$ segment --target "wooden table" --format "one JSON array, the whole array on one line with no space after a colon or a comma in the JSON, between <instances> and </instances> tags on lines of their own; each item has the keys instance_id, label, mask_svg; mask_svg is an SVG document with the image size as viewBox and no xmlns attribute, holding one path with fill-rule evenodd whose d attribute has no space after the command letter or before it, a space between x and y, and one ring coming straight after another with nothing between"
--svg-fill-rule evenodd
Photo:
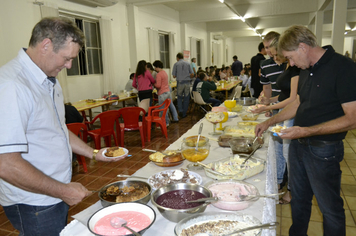
<instances>
[{"instance_id":1,"label":"wooden table","mask_svg":"<svg viewBox=\"0 0 356 236\"><path fill-rule=\"evenodd\" d=\"M220 84L215 91L217 92L221 91L225 91L225 95L227 100L228 98L228 91L232 89L242 82L241 80L235 80L230 82L226 82L224 83L224 87L223 89L221 81Z\"/></svg>"},{"instance_id":2,"label":"wooden table","mask_svg":"<svg viewBox=\"0 0 356 236\"><path fill-rule=\"evenodd\" d=\"M136 99L137 97L137 95L132 96L131 94L131 96L119 98L119 100L112 100L94 99L95 102L88 102L85 100L81 100L72 104L78 111L82 113L83 118L87 119L86 118L86 114L85 111L88 110L89 112L89 116L90 122L93 118L92 113L92 108L101 107L103 112L109 110L110 105L117 102L122 102L124 107L125 105L125 101L131 99Z\"/></svg>"}]
</instances>

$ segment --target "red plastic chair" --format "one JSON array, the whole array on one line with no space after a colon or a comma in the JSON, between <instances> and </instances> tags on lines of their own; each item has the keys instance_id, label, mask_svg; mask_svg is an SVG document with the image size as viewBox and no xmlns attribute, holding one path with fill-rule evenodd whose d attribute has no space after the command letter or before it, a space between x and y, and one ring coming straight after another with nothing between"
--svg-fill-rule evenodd
<instances>
[{"instance_id":1,"label":"red plastic chair","mask_svg":"<svg viewBox=\"0 0 356 236\"><path fill-rule=\"evenodd\" d=\"M72 124L67 124L67 128L73 133L78 136L86 143L87 143L87 137L88 133L87 132L87 128L85 124L81 123L70 123ZM77 157L78 163L82 165L85 173L87 172L87 169L85 157L80 155L77 155Z\"/></svg>"},{"instance_id":2,"label":"red plastic chair","mask_svg":"<svg viewBox=\"0 0 356 236\"><path fill-rule=\"evenodd\" d=\"M159 124L164 135L165 135L166 139L168 139L166 123L166 114L168 109L171 102L171 100L170 99L166 99L161 105L149 107L148 114L146 118L147 124L147 141L150 142L151 136L151 128L152 122ZM162 114L162 116L160 116L160 112L164 112ZM163 109L162 107L163 105Z\"/></svg>"},{"instance_id":3,"label":"red plastic chair","mask_svg":"<svg viewBox=\"0 0 356 236\"><path fill-rule=\"evenodd\" d=\"M143 149L145 147L146 127L145 117L146 113L144 109L140 107L126 107L118 110L118 117L122 117L122 119L124 123L120 123L116 126L117 128L117 133L118 137L120 132L121 147L122 146L123 148L124 144L124 132L127 131L139 130L140 131L142 146ZM142 117L142 121L138 121L140 116Z\"/></svg>"},{"instance_id":4,"label":"red plastic chair","mask_svg":"<svg viewBox=\"0 0 356 236\"><path fill-rule=\"evenodd\" d=\"M105 139L106 146L109 147L111 146L111 135L113 136L115 143L116 146L118 146L118 141L115 134L114 127L115 122L118 118L118 114L117 110L113 110L109 111L106 111L99 114L90 122L85 122L90 125L93 124L98 118L100 121L100 128L92 130L88 130L88 134L92 137L95 143L95 148L100 150L101 146L101 138Z\"/></svg>"}]
</instances>

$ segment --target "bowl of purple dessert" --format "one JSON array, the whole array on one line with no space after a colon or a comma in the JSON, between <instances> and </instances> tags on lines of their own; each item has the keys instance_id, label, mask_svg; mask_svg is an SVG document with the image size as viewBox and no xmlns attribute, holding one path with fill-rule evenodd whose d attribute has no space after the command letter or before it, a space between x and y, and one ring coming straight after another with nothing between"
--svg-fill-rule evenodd
<instances>
[{"instance_id":1,"label":"bowl of purple dessert","mask_svg":"<svg viewBox=\"0 0 356 236\"><path fill-rule=\"evenodd\" d=\"M204 202L188 203L185 201L195 200L199 200L197 199L212 197L211 191L203 186L195 184L187 183L180 183L176 184L170 184L159 188L151 194L151 201L153 205L157 208L164 217L170 221L174 222L178 222L186 217L190 216L194 214L204 212L207 206L211 202Z\"/></svg>"}]
</instances>

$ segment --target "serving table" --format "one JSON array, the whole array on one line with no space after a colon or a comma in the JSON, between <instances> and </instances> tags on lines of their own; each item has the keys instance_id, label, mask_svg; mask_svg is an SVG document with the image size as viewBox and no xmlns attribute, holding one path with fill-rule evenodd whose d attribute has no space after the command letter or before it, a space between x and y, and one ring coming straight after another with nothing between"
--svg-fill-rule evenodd
<instances>
[{"instance_id":1,"label":"serving table","mask_svg":"<svg viewBox=\"0 0 356 236\"><path fill-rule=\"evenodd\" d=\"M269 134L265 133L265 144L253 155L259 158L266 160L266 165L264 171L245 180L243 180L256 186L261 194L266 194L277 193L276 164L272 149L273 143L269 138ZM183 138L198 134L198 130L201 123L205 124L201 135L209 137L211 146L209 156L202 162L206 164L232 155L231 149L220 147L217 141L218 136L212 136L208 134L212 130L212 125L204 118L198 122L189 130L167 148L169 150L176 150L180 148ZM255 202L247 209L240 211L235 211L235 213L252 215L264 223L272 222L276 221L276 204L278 197L274 199L270 198L261 198ZM86 226L87 221L93 213L102 208L100 201L79 213L73 216L74 220L64 228L60 235L65 236L75 235L78 236L88 236L92 235ZM156 213L156 219L154 223L144 234L146 236L175 236L174 229L176 223L166 220L153 205L150 201L148 205L152 207ZM134 179L134 175L148 177L156 173L164 170L184 168L191 162L185 160L182 165L171 167L160 167L151 162L146 165L133 174L131 179ZM203 178L202 186L212 180L206 176L204 170L195 171ZM235 125L241 120L240 116L235 118L231 118L223 125ZM264 229L261 236L269 236L276 235L275 229ZM226 212L208 204L205 212ZM266 119L262 113L257 120L260 122Z\"/></svg>"}]
</instances>

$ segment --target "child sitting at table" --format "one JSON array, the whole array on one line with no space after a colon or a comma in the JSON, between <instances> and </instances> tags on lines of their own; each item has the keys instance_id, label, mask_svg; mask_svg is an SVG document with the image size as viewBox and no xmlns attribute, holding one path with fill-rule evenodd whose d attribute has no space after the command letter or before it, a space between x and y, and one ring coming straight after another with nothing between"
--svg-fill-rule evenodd
<instances>
[{"instance_id":1,"label":"child sitting at table","mask_svg":"<svg viewBox=\"0 0 356 236\"><path fill-rule=\"evenodd\" d=\"M217 88L214 82L211 78L209 80L206 73L203 72L198 75L201 82L198 83L196 87L197 90L201 95L203 99L206 103L212 103L212 106L218 106L222 103L218 100L210 97L210 90L216 90Z\"/></svg>"}]
</instances>

